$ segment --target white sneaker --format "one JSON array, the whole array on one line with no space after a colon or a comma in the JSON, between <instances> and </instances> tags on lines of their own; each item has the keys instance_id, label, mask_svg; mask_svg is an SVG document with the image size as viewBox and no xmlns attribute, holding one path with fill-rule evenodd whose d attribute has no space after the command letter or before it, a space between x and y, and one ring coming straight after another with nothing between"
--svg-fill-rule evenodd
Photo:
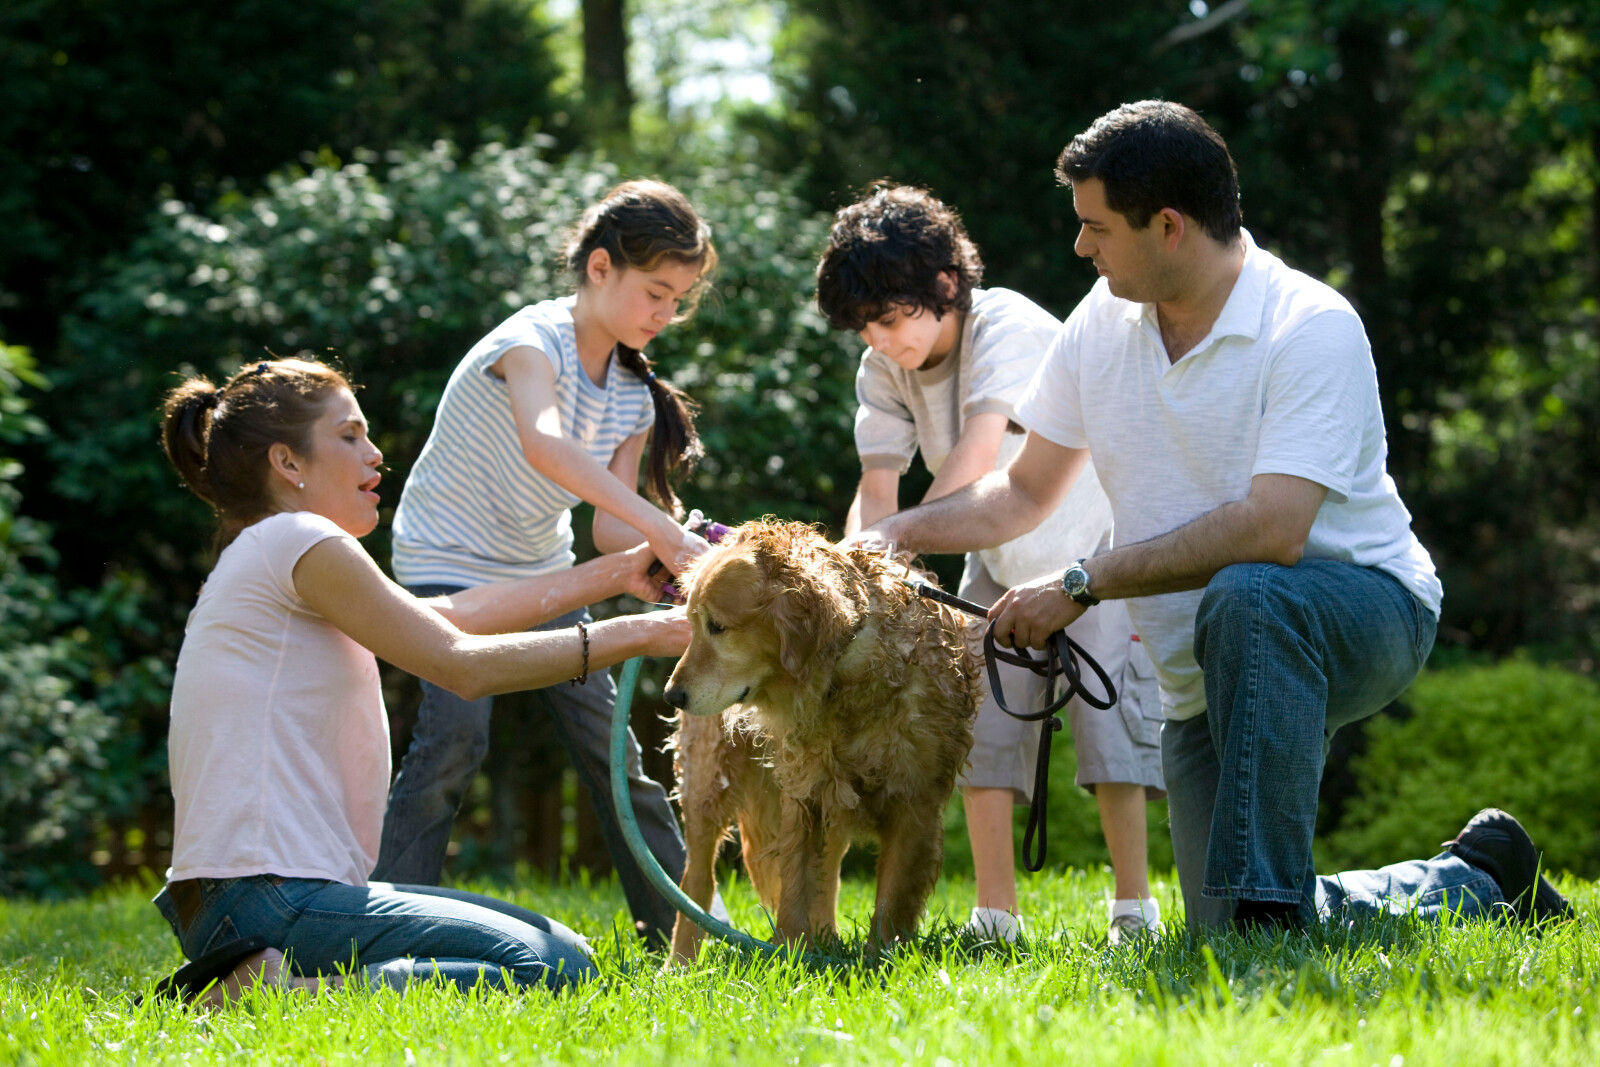
<instances>
[{"instance_id":1,"label":"white sneaker","mask_svg":"<svg viewBox=\"0 0 1600 1067\"><path fill-rule=\"evenodd\" d=\"M991 940L1015 943L1024 932L1024 922L1021 917L1001 909L973 907L969 922L958 931L960 934Z\"/></svg>"},{"instance_id":2,"label":"white sneaker","mask_svg":"<svg viewBox=\"0 0 1600 1067\"><path fill-rule=\"evenodd\" d=\"M1107 937L1109 945L1114 946L1142 937L1156 938L1164 934L1164 927L1158 919L1148 921L1140 914L1128 913L1112 917L1108 930Z\"/></svg>"}]
</instances>

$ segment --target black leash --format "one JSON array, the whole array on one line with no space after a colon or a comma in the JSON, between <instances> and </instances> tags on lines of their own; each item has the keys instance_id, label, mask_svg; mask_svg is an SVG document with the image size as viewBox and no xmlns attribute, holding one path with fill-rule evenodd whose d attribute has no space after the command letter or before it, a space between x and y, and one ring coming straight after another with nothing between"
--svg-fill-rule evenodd
<instances>
[{"instance_id":1,"label":"black leash","mask_svg":"<svg viewBox=\"0 0 1600 1067\"><path fill-rule=\"evenodd\" d=\"M997 645L992 621L984 634L983 645L985 662L993 698L1002 712L1022 722L1042 722L1033 791L1022 856L1025 868L1033 873L1043 869L1047 842L1046 816L1052 735L1063 728L1057 713L1076 695L1092 707L1106 710L1114 705L1118 695L1107 673L1089 653L1062 630L1054 631L1047 639L1043 657L1036 660L1027 649L1006 650ZM1035 712L1015 712L1006 705L997 668L1000 662L1022 667L1046 679L1045 706ZM917 594L985 619L989 609L921 582L907 581ZM1105 697L1098 697L1084 687L1080 662L1088 666L1101 683ZM1058 698L1055 692L1056 678L1067 677L1067 687ZM1036 830L1039 838L1036 854L1032 846Z\"/></svg>"}]
</instances>

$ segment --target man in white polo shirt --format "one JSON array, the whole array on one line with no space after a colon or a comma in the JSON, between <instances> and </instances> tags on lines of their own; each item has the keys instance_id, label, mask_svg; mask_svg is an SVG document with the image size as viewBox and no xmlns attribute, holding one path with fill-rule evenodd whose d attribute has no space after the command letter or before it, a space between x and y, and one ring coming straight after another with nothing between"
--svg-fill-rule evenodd
<instances>
[{"instance_id":1,"label":"man in white polo shirt","mask_svg":"<svg viewBox=\"0 0 1600 1067\"><path fill-rule=\"evenodd\" d=\"M1009 590L990 612L1003 643L1036 647L1101 599L1124 599L1157 667L1166 719L1162 740L1175 855L1190 925L1302 925L1333 907L1368 904L1393 910L1397 899L1475 911L1517 899L1538 918L1531 884L1500 885L1491 863L1474 866L1456 853L1334 880L1315 877L1311 846L1327 737L1341 726L1371 714L1405 691L1432 649L1442 587L1385 467L1386 446L1373 361L1360 318L1337 291L1284 265L1242 231L1235 166L1221 137L1188 107L1145 100L1105 114L1063 151L1057 173L1072 189L1081 227L1075 251L1094 262L1101 279L1067 320L1016 412L1029 437L1013 464L948 497L890 516L857 538L921 552L969 550L1012 539L1051 513L1091 455L1114 511L1116 547L1053 576ZM1559 894L1538 892L1545 912L1558 913ZM1461 838L1469 847L1489 832L1481 826ZM1506 847L1525 860L1525 834Z\"/></svg>"}]
</instances>

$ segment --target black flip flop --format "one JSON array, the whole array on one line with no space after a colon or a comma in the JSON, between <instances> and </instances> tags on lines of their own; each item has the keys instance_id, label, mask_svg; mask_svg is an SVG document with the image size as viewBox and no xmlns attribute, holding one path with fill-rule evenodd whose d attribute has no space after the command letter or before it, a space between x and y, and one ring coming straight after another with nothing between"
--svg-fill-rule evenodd
<instances>
[{"instance_id":1,"label":"black flip flop","mask_svg":"<svg viewBox=\"0 0 1600 1067\"><path fill-rule=\"evenodd\" d=\"M160 982L153 990L151 996L157 999L174 999L185 1000L202 991L213 982L225 978L246 958L267 948L268 944L264 937L256 935L228 942L188 963Z\"/></svg>"}]
</instances>

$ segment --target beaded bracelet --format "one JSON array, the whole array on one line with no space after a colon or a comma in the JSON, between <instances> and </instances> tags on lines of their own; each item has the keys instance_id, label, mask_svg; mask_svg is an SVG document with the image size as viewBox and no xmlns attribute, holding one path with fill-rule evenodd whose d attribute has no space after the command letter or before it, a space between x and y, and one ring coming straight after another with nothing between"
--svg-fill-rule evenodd
<instances>
[{"instance_id":1,"label":"beaded bracelet","mask_svg":"<svg viewBox=\"0 0 1600 1067\"><path fill-rule=\"evenodd\" d=\"M568 683L573 686L580 686L586 683L589 671L589 640L586 627L582 621L577 621L576 625L582 644L582 661L580 674Z\"/></svg>"}]
</instances>

